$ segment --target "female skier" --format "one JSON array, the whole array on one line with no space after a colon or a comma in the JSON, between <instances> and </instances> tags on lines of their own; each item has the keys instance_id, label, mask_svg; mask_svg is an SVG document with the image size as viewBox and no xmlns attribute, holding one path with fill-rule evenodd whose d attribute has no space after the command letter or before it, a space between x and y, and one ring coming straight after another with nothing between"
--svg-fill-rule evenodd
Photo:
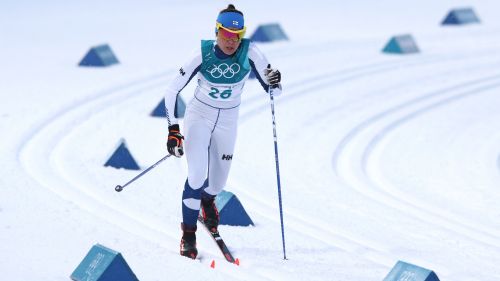
<instances>
[{"instance_id":1,"label":"female skier","mask_svg":"<svg viewBox=\"0 0 500 281\"><path fill-rule=\"evenodd\" d=\"M243 38L246 30L243 13L230 4L218 14L215 30L216 40L202 40L200 52L183 65L167 89L165 102L169 131L167 145L168 153L180 158L184 153L184 144L188 167L188 174L182 196L182 209L183 219L181 226L183 233L180 245L180 255L195 259L197 255L196 241L197 219L201 210L203 220L209 229L217 231L219 216L214 201L215 197L225 186L228 176L235 146L239 108L244 85L252 69L266 92L270 86L275 96L281 93L281 75L279 71L271 68L266 58L250 40ZM197 73L197 85L194 96L187 107L184 119L185 142L174 112L177 95Z\"/></svg>"}]
</instances>

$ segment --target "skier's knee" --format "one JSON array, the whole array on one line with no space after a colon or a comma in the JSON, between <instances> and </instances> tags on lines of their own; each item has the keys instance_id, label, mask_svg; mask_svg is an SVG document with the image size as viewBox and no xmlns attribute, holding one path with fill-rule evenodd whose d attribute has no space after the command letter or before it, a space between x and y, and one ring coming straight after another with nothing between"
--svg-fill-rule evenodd
<instances>
[{"instance_id":1,"label":"skier's knee","mask_svg":"<svg viewBox=\"0 0 500 281\"><path fill-rule=\"evenodd\" d=\"M198 190L202 188L203 184L203 180L189 179L189 177L186 181L185 188L186 189Z\"/></svg>"}]
</instances>

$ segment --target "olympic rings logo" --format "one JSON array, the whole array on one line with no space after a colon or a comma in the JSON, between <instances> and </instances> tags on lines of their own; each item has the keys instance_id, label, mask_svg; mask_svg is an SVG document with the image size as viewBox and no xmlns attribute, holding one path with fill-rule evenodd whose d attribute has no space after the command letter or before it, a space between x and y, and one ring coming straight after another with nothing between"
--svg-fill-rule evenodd
<instances>
[{"instance_id":1,"label":"olympic rings logo","mask_svg":"<svg viewBox=\"0 0 500 281\"><path fill-rule=\"evenodd\" d=\"M227 63L223 63L219 65L218 66L214 64L212 69L206 71L210 73L213 78L219 78L223 76L225 77L223 78L231 78L235 76L239 72L241 68L239 64L238 63L234 63L230 65L229 66Z\"/></svg>"}]
</instances>

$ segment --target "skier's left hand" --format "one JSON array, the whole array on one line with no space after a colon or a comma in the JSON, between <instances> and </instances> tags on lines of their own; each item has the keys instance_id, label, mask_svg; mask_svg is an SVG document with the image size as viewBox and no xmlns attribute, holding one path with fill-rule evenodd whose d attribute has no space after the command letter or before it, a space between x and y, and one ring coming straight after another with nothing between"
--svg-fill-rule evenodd
<instances>
[{"instance_id":1,"label":"skier's left hand","mask_svg":"<svg viewBox=\"0 0 500 281\"><path fill-rule=\"evenodd\" d=\"M279 70L271 68L270 63L267 68L264 70L267 81L271 88L275 88L279 87L279 83L281 82L281 74Z\"/></svg>"}]
</instances>

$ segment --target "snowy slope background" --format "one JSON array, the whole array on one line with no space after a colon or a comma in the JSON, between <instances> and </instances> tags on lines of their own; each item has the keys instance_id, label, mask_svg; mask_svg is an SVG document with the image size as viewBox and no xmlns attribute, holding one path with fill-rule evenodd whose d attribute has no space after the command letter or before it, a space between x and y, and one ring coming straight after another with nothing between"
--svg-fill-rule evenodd
<instances>
[{"instance_id":1,"label":"snowy slope background","mask_svg":"<svg viewBox=\"0 0 500 281\"><path fill-rule=\"evenodd\" d=\"M0 280L66 280L95 242L121 252L140 280L382 280L398 259L434 270L443 281L500 281L500 121L500 4L497 0L343 1L232 1L245 14L250 36L259 23L280 22L291 41L260 45L270 61L282 71L284 92L276 101L277 123L288 261L282 259L278 204L269 99L254 80L247 83L241 108L238 140L227 190L236 194L257 226L248 228L220 226L221 233L242 265L238 267L225 263L214 244L203 231L198 233L198 246L204 258L201 264L179 256L181 193L186 174L185 160L170 159L119 194L113 188L135 176L137 172L102 167L121 137L125 138L131 152L144 169L166 154L167 121L148 116L162 98L167 82L203 38L212 39L215 17L230 1L130 1L3 0L0 4L0 156ZM91 46L108 42L121 63L108 68L80 68L76 65ZM412 33L423 53L405 56L384 55L380 51L392 35ZM473 6L483 23L460 27L443 27L439 24L451 8ZM194 89L190 84L181 95L188 101ZM208 267L211 260L216 260L216 269Z\"/></svg>"}]
</instances>

